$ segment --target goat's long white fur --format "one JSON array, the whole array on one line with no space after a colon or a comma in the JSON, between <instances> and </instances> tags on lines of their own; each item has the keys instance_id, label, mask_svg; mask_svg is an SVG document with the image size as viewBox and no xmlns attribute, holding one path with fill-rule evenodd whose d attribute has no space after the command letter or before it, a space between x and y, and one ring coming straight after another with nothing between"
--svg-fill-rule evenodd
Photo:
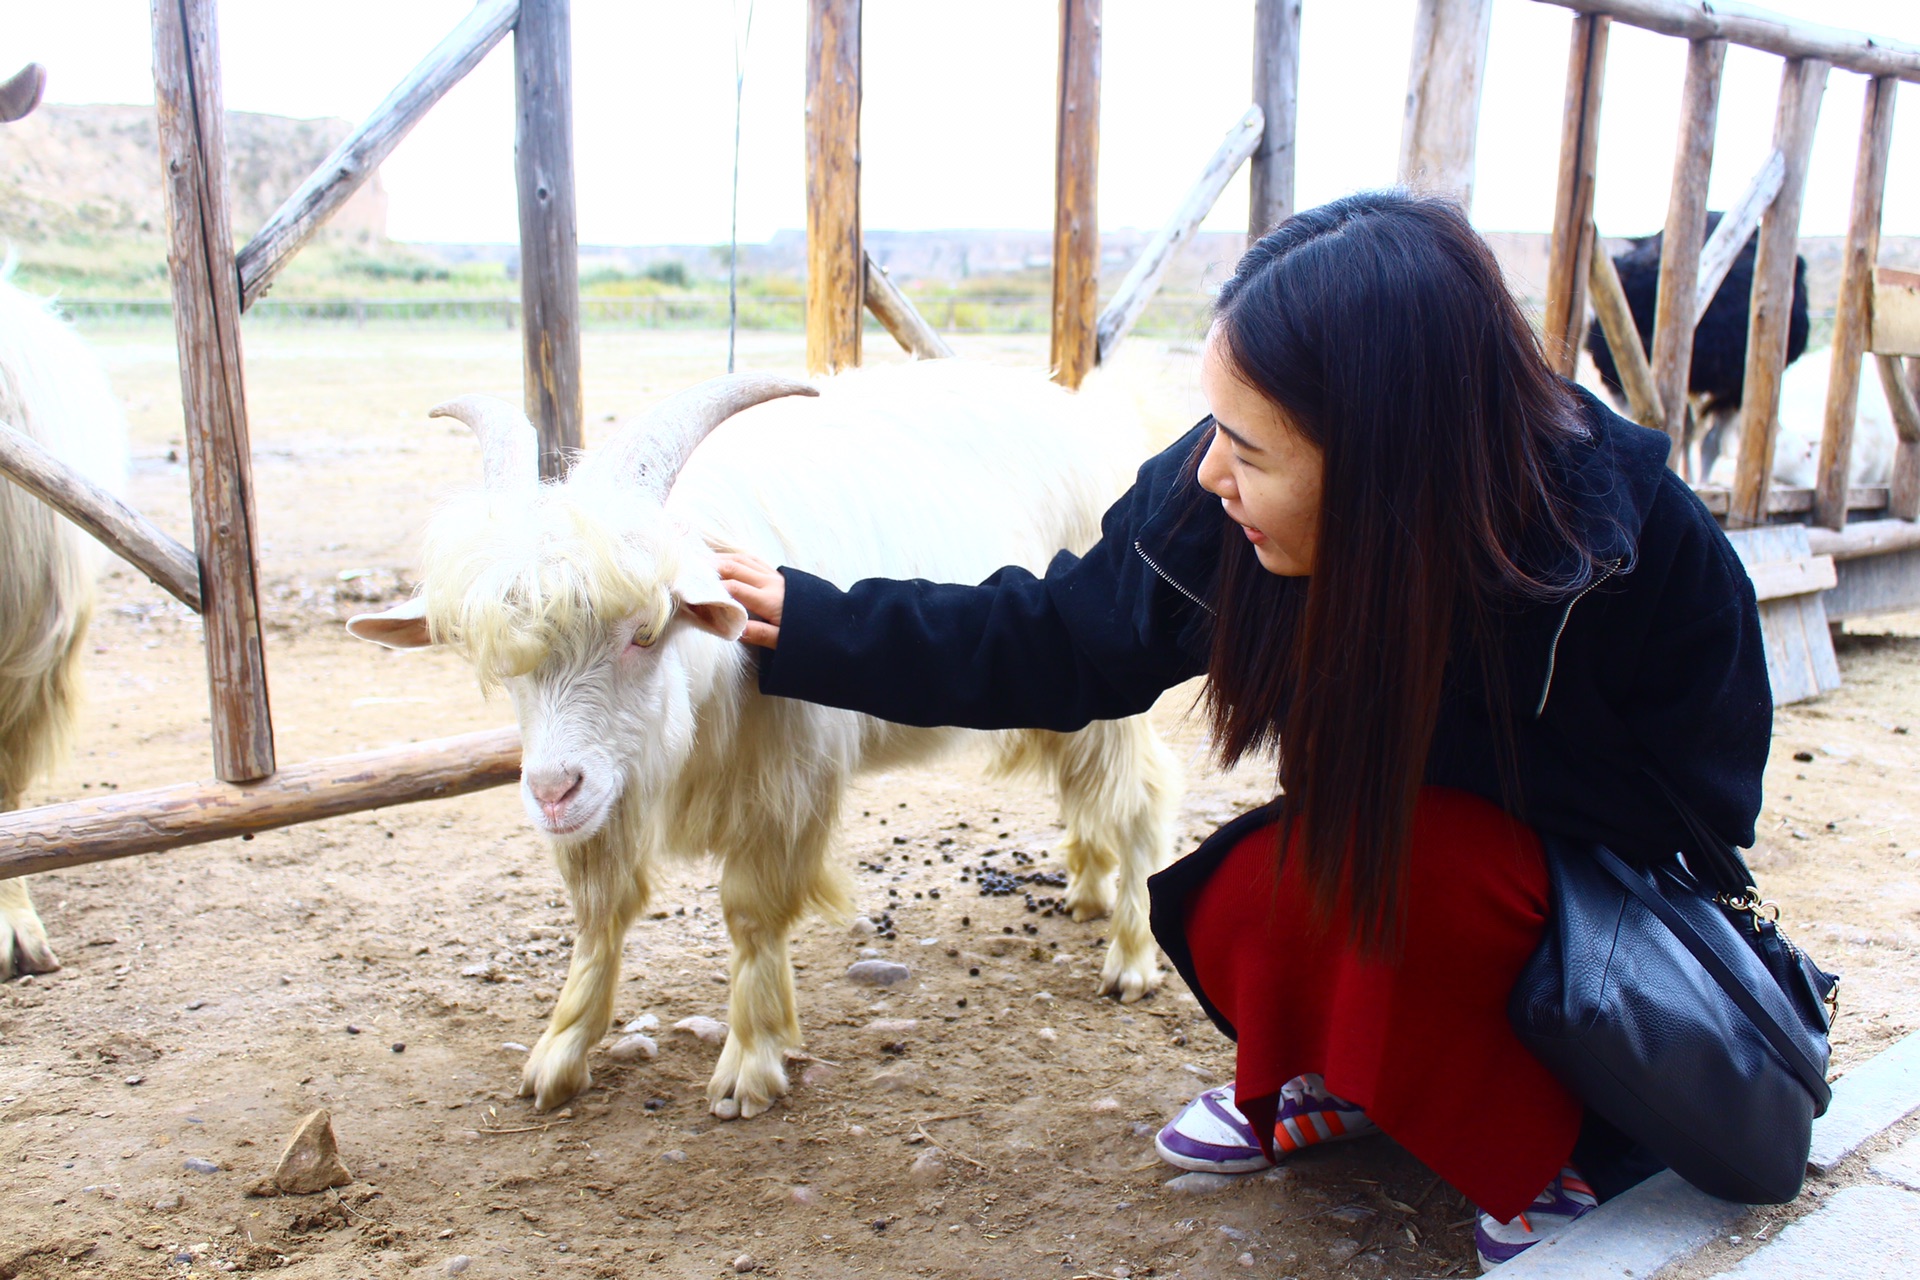
<instances>
[{"instance_id":1,"label":"goat's long white fur","mask_svg":"<svg viewBox=\"0 0 1920 1280\"><path fill-rule=\"evenodd\" d=\"M968 738L962 731L909 729L845 711L759 696L715 570L714 547L746 551L844 584L875 575L972 582L1009 563L1040 571L1060 549L1085 549L1144 449L1130 412L1056 389L1037 374L945 361L859 371L823 383L819 398L779 398L734 416L691 455L662 509L585 463L567 483L519 493L479 492L454 500L430 524L422 558L427 627L507 685L519 716L525 752L522 800L551 834L579 923L572 968L550 1025L528 1059L522 1087L545 1109L588 1083L587 1052L607 1030L626 928L645 905L658 856L714 854L722 861L721 898L733 944L730 1035L708 1089L716 1115L755 1115L788 1090L783 1058L801 1040L786 947L801 914L847 910L846 878L826 857L847 781L858 772L924 758ZM1179 788L1177 765L1141 717L1066 734L997 734L996 765L1040 773L1061 794L1070 905L1077 919L1115 912L1101 988L1134 1000L1160 981L1147 921L1145 879L1167 853Z\"/></svg>"},{"instance_id":2,"label":"goat's long white fur","mask_svg":"<svg viewBox=\"0 0 1920 1280\"><path fill-rule=\"evenodd\" d=\"M54 765L71 734L77 709L80 654L95 602L94 578L105 553L94 540L29 493L0 477L0 543L6 563L0 574L0 811L16 808L27 785ZM0 420L24 432L69 465L116 494L124 490L127 464L126 428L121 408L94 354L67 325L48 312L46 303L0 278ZM0 979L58 968L22 878L0 880Z\"/></svg>"}]
</instances>

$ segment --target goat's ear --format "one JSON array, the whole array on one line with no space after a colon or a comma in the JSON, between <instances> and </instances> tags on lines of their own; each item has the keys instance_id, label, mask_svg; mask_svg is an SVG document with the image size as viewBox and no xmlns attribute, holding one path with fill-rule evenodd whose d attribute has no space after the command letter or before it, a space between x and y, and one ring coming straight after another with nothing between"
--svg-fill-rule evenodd
<instances>
[{"instance_id":1,"label":"goat's ear","mask_svg":"<svg viewBox=\"0 0 1920 1280\"><path fill-rule=\"evenodd\" d=\"M736 641L744 634L748 618L746 610L733 600L711 565L702 565L697 568L682 569L673 586L673 595L677 614L701 629L727 641Z\"/></svg>"},{"instance_id":2,"label":"goat's ear","mask_svg":"<svg viewBox=\"0 0 1920 1280\"><path fill-rule=\"evenodd\" d=\"M405 650L428 647L431 643L423 598L415 597L392 608L378 613L356 615L348 620L347 629L351 635L392 649Z\"/></svg>"}]
</instances>

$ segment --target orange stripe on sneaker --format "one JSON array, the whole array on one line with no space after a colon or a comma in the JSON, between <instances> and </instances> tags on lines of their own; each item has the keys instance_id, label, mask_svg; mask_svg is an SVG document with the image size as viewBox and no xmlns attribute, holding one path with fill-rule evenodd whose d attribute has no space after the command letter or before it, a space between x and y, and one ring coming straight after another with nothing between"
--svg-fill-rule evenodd
<instances>
[{"instance_id":1,"label":"orange stripe on sneaker","mask_svg":"<svg viewBox=\"0 0 1920 1280\"><path fill-rule=\"evenodd\" d=\"M1346 1132L1346 1127L1336 1111L1328 1111L1321 1114L1328 1131L1329 1138L1343 1136Z\"/></svg>"},{"instance_id":2,"label":"orange stripe on sneaker","mask_svg":"<svg viewBox=\"0 0 1920 1280\"><path fill-rule=\"evenodd\" d=\"M1289 1129L1289 1121L1283 1120L1276 1126L1274 1135L1275 1145L1280 1151L1291 1152L1300 1149L1303 1145L1297 1134Z\"/></svg>"},{"instance_id":3,"label":"orange stripe on sneaker","mask_svg":"<svg viewBox=\"0 0 1920 1280\"><path fill-rule=\"evenodd\" d=\"M1561 1182L1564 1191L1591 1196L1595 1195L1590 1185L1582 1179L1563 1176Z\"/></svg>"}]
</instances>

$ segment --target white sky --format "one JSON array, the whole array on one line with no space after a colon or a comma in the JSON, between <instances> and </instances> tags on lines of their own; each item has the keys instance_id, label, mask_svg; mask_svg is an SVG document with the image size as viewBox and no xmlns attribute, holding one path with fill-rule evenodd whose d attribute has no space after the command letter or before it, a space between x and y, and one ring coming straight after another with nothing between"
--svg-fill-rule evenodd
<instances>
[{"instance_id":1,"label":"white sky","mask_svg":"<svg viewBox=\"0 0 1920 1280\"><path fill-rule=\"evenodd\" d=\"M870 229L1050 227L1057 6L1049 0L865 0L862 219ZM579 229L584 243L723 242L727 234L735 21L746 0L574 0L574 38ZM1158 226L1249 98L1252 0L1106 0L1099 211L1105 228ZM468 8L467 0L222 0L222 42L228 107L289 115L363 118ZM1302 207L1394 180L1414 0L1304 0L1298 189ZM415 130L384 166L394 236L422 241L514 240L512 58L504 43ZM1488 230L1546 230L1551 216L1570 13L1534 0L1497 0L1478 150L1475 223ZM1645 234L1664 222L1685 44L1615 24L1604 107L1596 218L1605 234ZM746 78L739 230L749 243L803 224L804 0L757 0ZM48 65L50 102L151 102L149 0L0 0L0 75L30 58ZM1711 198L1716 208L1734 200L1769 149L1780 59L1736 48L1729 53ZM1864 79L1834 71L1823 108L1802 227L1807 234L1840 234L1846 225ZM1920 235L1920 85L1906 85L1898 108L1884 227L1889 234ZM1771 8L1800 18L1920 44L1917 0L1776 0ZM1245 175L1223 195L1208 228L1245 226Z\"/></svg>"}]
</instances>

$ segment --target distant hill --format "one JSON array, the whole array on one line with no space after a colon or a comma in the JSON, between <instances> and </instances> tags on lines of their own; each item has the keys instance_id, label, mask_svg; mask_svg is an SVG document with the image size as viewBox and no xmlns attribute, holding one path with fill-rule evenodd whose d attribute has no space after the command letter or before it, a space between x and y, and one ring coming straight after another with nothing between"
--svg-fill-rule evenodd
<instances>
[{"instance_id":1,"label":"distant hill","mask_svg":"<svg viewBox=\"0 0 1920 1280\"><path fill-rule=\"evenodd\" d=\"M0 128L0 234L24 245L76 239L164 237L164 210L157 129L153 108L145 106L48 104L20 122ZM226 125L234 229L241 238L253 233L353 128L341 119L299 119L230 111ZM386 197L377 173L328 223L334 233L362 240L385 239Z\"/></svg>"}]
</instances>

